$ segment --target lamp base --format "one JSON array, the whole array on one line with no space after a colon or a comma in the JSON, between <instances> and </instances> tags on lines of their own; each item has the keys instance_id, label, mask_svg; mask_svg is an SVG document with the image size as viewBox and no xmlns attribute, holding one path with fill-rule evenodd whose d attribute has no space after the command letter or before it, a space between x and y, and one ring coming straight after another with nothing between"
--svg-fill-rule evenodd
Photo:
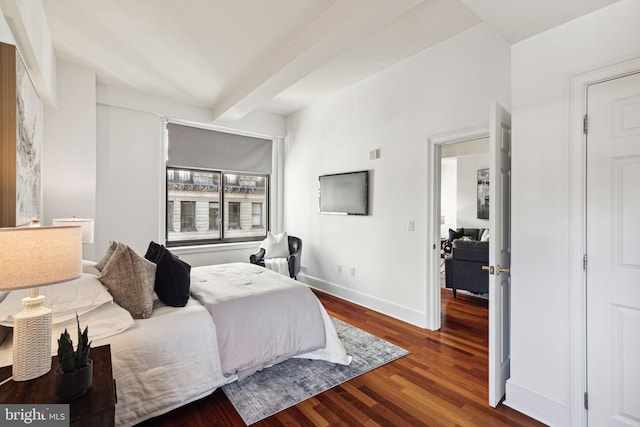
<instances>
[{"instance_id":1,"label":"lamp base","mask_svg":"<svg viewBox=\"0 0 640 427\"><path fill-rule=\"evenodd\" d=\"M23 310L14 316L13 357L12 377L14 381L24 381L36 378L48 373L51 369L51 337L52 321L51 310L43 306L45 296L23 298Z\"/></svg>"}]
</instances>

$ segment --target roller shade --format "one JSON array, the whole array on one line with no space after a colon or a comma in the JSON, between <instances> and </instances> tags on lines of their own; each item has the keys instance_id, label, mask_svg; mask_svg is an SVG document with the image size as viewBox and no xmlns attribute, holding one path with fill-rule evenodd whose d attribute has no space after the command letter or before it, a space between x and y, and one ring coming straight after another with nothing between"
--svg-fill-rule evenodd
<instances>
[{"instance_id":1,"label":"roller shade","mask_svg":"<svg viewBox=\"0 0 640 427\"><path fill-rule=\"evenodd\" d=\"M168 161L169 166L259 173L270 174L272 170L272 140L245 136L181 125L168 123L167 127L169 136Z\"/></svg>"}]
</instances>

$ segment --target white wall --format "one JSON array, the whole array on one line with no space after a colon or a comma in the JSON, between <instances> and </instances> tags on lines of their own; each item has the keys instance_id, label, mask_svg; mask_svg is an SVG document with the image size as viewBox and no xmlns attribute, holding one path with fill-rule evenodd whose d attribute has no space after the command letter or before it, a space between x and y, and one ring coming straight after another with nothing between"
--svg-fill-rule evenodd
<instances>
[{"instance_id":1,"label":"white wall","mask_svg":"<svg viewBox=\"0 0 640 427\"><path fill-rule=\"evenodd\" d=\"M569 412L568 404L581 390L571 390L569 376L572 364L570 356L569 244L570 214L569 210L570 146L570 76L632 57L640 57L640 1L624 0L611 6L512 46L512 138L513 142L512 233L511 376L507 388L507 404L552 425L578 425L577 415Z\"/></svg>"},{"instance_id":2,"label":"white wall","mask_svg":"<svg viewBox=\"0 0 640 427\"><path fill-rule=\"evenodd\" d=\"M445 223L440 225L440 234L441 238L448 238L448 229L456 229L457 219L457 157L451 157L449 158L443 158L441 164L441 213L445 218Z\"/></svg>"},{"instance_id":3,"label":"white wall","mask_svg":"<svg viewBox=\"0 0 640 427\"><path fill-rule=\"evenodd\" d=\"M303 239L302 264L307 268L304 280L343 297L418 325L426 325L426 172L426 140L432 135L488 123L490 102L495 101L509 107L509 45L488 26L479 25L351 87L336 95L321 101L289 117L287 121L285 176L285 224L287 231ZM317 182L319 174L371 169L371 215L364 217L318 215ZM368 161L368 151L375 148L381 148L381 159ZM407 231L407 221L415 221L415 232ZM344 267L342 273L337 272L339 263ZM350 275L351 266L355 267L355 276Z\"/></svg>"},{"instance_id":4,"label":"white wall","mask_svg":"<svg viewBox=\"0 0 640 427\"><path fill-rule=\"evenodd\" d=\"M477 170L489 168L489 153L481 154L461 156L457 157L457 218L456 227L481 228L489 228L489 220L477 218Z\"/></svg>"},{"instance_id":5,"label":"white wall","mask_svg":"<svg viewBox=\"0 0 640 427\"><path fill-rule=\"evenodd\" d=\"M65 63L58 63L57 82L59 94L57 107L46 107L44 111L44 133L42 177L43 205L44 215L41 224L50 225L53 218L69 218L75 216L79 218L95 218L96 212L96 124L95 73L84 68ZM86 259L95 259L94 244L83 247L83 254Z\"/></svg>"}]
</instances>

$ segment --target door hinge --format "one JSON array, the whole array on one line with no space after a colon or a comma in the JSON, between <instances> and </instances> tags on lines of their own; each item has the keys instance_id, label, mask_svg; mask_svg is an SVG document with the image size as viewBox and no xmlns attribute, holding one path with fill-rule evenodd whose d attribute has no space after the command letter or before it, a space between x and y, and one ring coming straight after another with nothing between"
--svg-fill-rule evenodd
<instances>
[{"instance_id":1,"label":"door hinge","mask_svg":"<svg viewBox=\"0 0 640 427\"><path fill-rule=\"evenodd\" d=\"M587 270L588 260L587 254L584 254L583 259L583 270L585 271Z\"/></svg>"},{"instance_id":2,"label":"door hinge","mask_svg":"<svg viewBox=\"0 0 640 427\"><path fill-rule=\"evenodd\" d=\"M585 135L588 134L588 116L585 114L583 118L583 132Z\"/></svg>"},{"instance_id":3,"label":"door hinge","mask_svg":"<svg viewBox=\"0 0 640 427\"><path fill-rule=\"evenodd\" d=\"M584 394L584 406L585 410L588 410L588 394L586 391Z\"/></svg>"}]
</instances>

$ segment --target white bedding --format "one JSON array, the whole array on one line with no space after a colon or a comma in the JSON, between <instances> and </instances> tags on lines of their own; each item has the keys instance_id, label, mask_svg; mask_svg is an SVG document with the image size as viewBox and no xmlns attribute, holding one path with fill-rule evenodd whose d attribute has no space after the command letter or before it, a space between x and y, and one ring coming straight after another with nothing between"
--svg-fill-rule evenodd
<instances>
[{"instance_id":1,"label":"white bedding","mask_svg":"<svg viewBox=\"0 0 640 427\"><path fill-rule=\"evenodd\" d=\"M235 377L223 377L221 370L218 355L215 330L211 317L205 308L194 299L190 299L185 307L179 308L166 306L157 300L151 318L136 320L133 328L104 340L95 341L92 345L111 344L113 370L117 385L118 401L116 408L116 425L132 425L208 395L221 386L236 379Z\"/></svg>"},{"instance_id":2,"label":"white bedding","mask_svg":"<svg viewBox=\"0 0 640 427\"><path fill-rule=\"evenodd\" d=\"M314 294L304 284L258 266L244 263L226 264L193 268L191 274L191 294L209 310L216 326L222 371L225 375L237 373L240 379L252 374L258 370L300 354L309 354L318 349L327 349L326 341L339 342L333 324L322 315L324 309ZM347 364L351 362L341 344L328 347L331 353L323 353L330 362Z\"/></svg>"},{"instance_id":3,"label":"white bedding","mask_svg":"<svg viewBox=\"0 0 640 427\"><path fill-rule=\"evenodd\" d=\"M168 307L156 299L152 316L148 319L135 320L135 324L120 333L101 339L93 339L92 347L111 344L112 367L117 389L116 426L130 426L206 396L224 384L236 380L236 376L224 377L221 372L218 356L215 329L208 311L194 299L190 299L186 306L181 308ZM0 347L0 366L10 365L12 359L11 340L10 336ZM102 322L108 322L113 312L109 312L109 305L105 305L105 310L101 307L91 312L103 318ZM54 325L52 339L57 349L57 339L60 333L58 325ZM71 328L70 333L75 344L76 330ZM89 324L89 331L92 331L93 322ZM85 325L81 316L81 326ZM52 355L57 351L52 347Z\"/></svg>"},{"instance_id":4,"label":"white bedding","mask_svg":"<svg viewBox=\"0 0 640 427\"><path fill-rule=\"evenodd\" d=\"M151 317L147 319L137 319L132 327L124 316L117 314L118 304L106 304L90 312L93 317L88 322L90 335L101 334L104 338L94 337L92 347L110 343L111 349L113 372L117 387L118 401L116 408L116 426L129 426L164 413L210 394L223 385L237 380L237 375L223 376L221 368L215 326L211 316L205 307L192 297L184 308L168 307L156 299ZM335 363L348 364L352 358L346 354L327 313L318 301L325 326L327 347L294 357L327 360ZM10 335L0 346L0 367L11 364L11 340ZM52 343L56 343L61 331L62 325L54 325ZM193 268L197 274L215 266ZM115 335L106 336L105 329L114 328ZM75 328L70 330L75 343ZM81 326L86 325L81 317Z\"/></svg>"}]
</instances>

